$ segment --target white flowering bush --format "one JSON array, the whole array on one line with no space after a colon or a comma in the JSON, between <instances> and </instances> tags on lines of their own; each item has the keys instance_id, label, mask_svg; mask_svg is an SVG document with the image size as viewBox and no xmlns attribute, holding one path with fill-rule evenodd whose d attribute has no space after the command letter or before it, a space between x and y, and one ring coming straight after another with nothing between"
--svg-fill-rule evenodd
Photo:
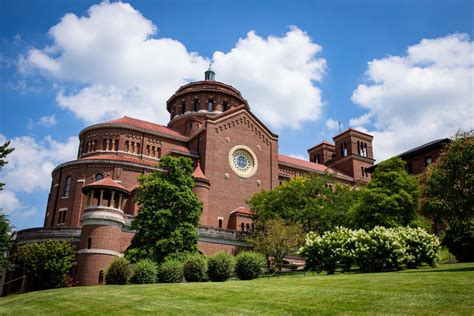
<instances>
[{"instance_id":1,"label":"white flowering bush","mask_svg":"<svg viewBox=\"0 0 474 316\"><path fill-rule=\"evenodd\" d=\"M440 246L440 242L438 238L432 234L421 228L402 228L404 227L394 229L400 238L404 248L405 248L405 265L409 268L415 268L419 267L424 263L434 267L436 264L437 256Z\"/></svg>"},{"instance_id":2,"label":"white flowering bush","mask_svg":"<svg viewBox=\"0 0 474 316\"><path fill-rule=\"evenodd\" d=\"M400 269L405 259L405 250L399 236L393 230L382 227L377 227L367 232L360 230L355 235L356 239L355 243L354 260L361 270L365 272L375 272L390 269Z\"/></svg>"},{"instance_id":3,"label":"white flowering bush","mask_svg":"<svg viewBox=\"0 0 474 316\"><path fill-rule=\"evenodd\" d=\"M347 228L339 227L334 231L325 233L321 236L312 232L307 234L304 246L300 249L299 254L305 258L307 268L326 270L328 274L333 274L338 267L342 267L343 271L349 271L354 262L363 272L374 272L383 270L419 267L424 263L434 266L436 262L436 257L439 247L439 240L434 236L419 228L392 228L376 227L369 231L361 230L351 230Z\"/></svg>"}]
</instances>

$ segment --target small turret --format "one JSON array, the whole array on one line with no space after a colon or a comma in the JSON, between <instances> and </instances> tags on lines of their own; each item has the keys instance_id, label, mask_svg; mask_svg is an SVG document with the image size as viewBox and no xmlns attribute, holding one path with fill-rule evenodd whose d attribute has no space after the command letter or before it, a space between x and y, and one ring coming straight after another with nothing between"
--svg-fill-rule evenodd
<instances>
[{"instance_id":1,"label":"small turret","mask_svg":"<svg viewBox=\"0 0 474 316\"><path fill-rule=\"evenodd\" d=\"M215 73L212 69L210 64L208 69L205 73L205 80L207 80L214 81L215 79Z\"/></svg>"},{"instance_id":2,"label":"small turret","mask_svg":"<svg viewBox=\"0 0 474 316\"><path fill-rule=\"evenodd\" d=\"M193 175L195 182L195 186L193 191L202 203L203 204L201 216L200 223L204 225L208 225L208 211L209 199L210 181L205 175L200 167L199 160L195 169Z\"/></svg>"},{"instance_id":3,"label":"small turret","mask_svg":"<svg viewBox=\"0 0 474 316\"><path fill-rule=\"evenodd\" d=\"M82 228L78 252L78 271L77 275L80 276L77 281L79 285L95 285L104 283L104 274L114 257L121 257L123 252L121 241L122 228L125 223L123 208L126 199L130 196L130 192L120 184L108 177L82 187L82 193L88 197L86 207L81 218L81 224Z\"/></svg>"}]
</instances>

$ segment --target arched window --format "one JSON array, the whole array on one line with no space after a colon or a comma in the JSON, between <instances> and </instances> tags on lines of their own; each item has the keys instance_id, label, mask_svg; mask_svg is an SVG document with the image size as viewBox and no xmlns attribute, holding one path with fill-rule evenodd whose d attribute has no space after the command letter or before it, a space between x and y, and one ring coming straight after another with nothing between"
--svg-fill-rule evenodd
<instances>
[{"instance_id":1,"label":"arched window","mask_svg":"<svg viewBox=\"0 0 474 316\"><path fill-rule=\"evenodd\" d=\"M241 223L241 231L244 231L245 226L244 223Z\"/></svg>"},{"instance_id":2,"label":"arched window","mask_svg":"<svg viewBox=\"0 0 474 316\"><path fill-rule=\"evenodd\" d=\"M361 155L361 148L360 143L361 145L360 141L357 141L358 154Z\"/></svg>"},{"instance_id":3,"label":"arched window","mask_svg":"<svg viewBox=\"0 0 474 316\"><path fill-rule=\"evenodd\" d=\"M228 109L229 105L227 101L224 101L223 104L223 111L226 111Z\"/></svg>"},{"instance_id":4,"label":"arched window","mask_svg":"<svg viewBox=\"0 0 474 316\"><path fill-rule=\"evenodd\" d=\"M97 173L95 176L95 181L98 181L103 179L104 177L105 176L101 173Z\"/></svg>"},{"instance_id":5,"label":"arched window","mask_svg":"<svg viewBox=\"0 0 474 316\"><path fill-rule=\"evenodd\" d=\"M66 179L64 192L63 197L69 197L70 190L71 188L72 178L71 176L67 176Z\"/></svg>"},{"instance_id":6,"label":"arched window","mask_svg":"<svg viewBox=\"0 0 474 316\"><path fill-rule=\"evenodd\" d=\"M208 103L208 112L213 112L214 110L214 102L213 100L209 100Z\"/></svg>"},{"instance_id":7,"label":"arched window","mask_svg":"<svg viewBox=\"0 0 474 316\"><path fill-rule=\"evenodd\" d=\"M183 115L186 111L186 106L185 102L182 102L181 107L182 105L182 113Z\"/></svg>"},{"instance_id":8,"label":"arched window","mask_svg":"<svg viewBox=\"0 0 474 316\"><path fill-rule=\"evenodd\" d=\"M199 100L197 99L195 99L193 105L193 110L194 112L198 112L199 110Z\"/></svg>"},{"instance_id":9,"label":"arched window","mask_svg":"<svg viewBox=\"0 0 474 316\"><path fill-rule=\"evenodd\" d=\"M250 225L248 222L246 225L246 230L249 231L250 229Z\"/></svg>"},{"instance_id":10,"label":"arched window","mask_svg":"<svg viewBox=\"0 0 474 316\"><path fill-rule=\"evenodd\" d=\"M364 153L364 156L367 157L368 155L367 147L367 143L365 143L363 144L364 150L363 149Z\"/></svg>"},{"instance_id":11,"label":"arched window","mask_svg":"<svg viewBox=\"0 0 474 316\"><path fill-rule=\"evenodd\" d=\"M89 237L88 240L87 249L91 249L92 240L93 239Z\"/></svg>"},{"instance_id":12,"label":"arched window","mask_svg":"<svg viewBox=\"0 0 474 316\"><path fill-rule=\"evenodd\" d=\"M223 227L223 220L221 217L218 221L218 227L221 228Z\"/></svg>"},{"instance_id":13,"label":"arched window","mask_svg":"<svg viewBox=\"0 0 474 316\"><path fill-rule=\"evenodd\" d=\"M99 284L103 284L104 278L104 270L100 270L99 274L98 281Z\"/></svg>"}]
</instances>

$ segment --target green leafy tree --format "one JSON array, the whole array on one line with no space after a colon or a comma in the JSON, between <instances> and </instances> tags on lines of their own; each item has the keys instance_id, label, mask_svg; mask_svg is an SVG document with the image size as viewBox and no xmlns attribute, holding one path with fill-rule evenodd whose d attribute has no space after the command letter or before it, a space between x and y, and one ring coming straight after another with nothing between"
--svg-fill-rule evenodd
<instances>
[{"instance_id":1,"label":"green leafy tree","mask_svg":"<svg viewBox=\"0 0 474 316\"><path fill-rule=\"evenodd\" d=\"M5 253L6 254L10 246L10 238L11 226L7 216L3 213L1 208L0 210L0 269L2 269L9 266L9 262L6 257ZM5 159L7 155L11 153L15 149L10 147L10 141L8 141L0 146L0 171L4 166L4 165L8 163ZM3 190L4 184L0 182L0 191Z\"/></svg>"},{"instance_id":2,"label":"green leafy tree","mask_svg":"<svg viewBox=\"0 0 474 316\"><path fill-rule=\"evenodd\" d=\"M377 167L374 173L372 180L361 192L361 197L359 203L355 206L354 215L355 226L367 229L371 229L376 226L393 227L409 225L416 217L419 197L418 180L414 177L408 174L405 163L402 159L395 157L382 162Z\"/></svg>"},{"instance_id":3,"label":"green leafy tree","mask_svg":"<svg viewBox=\"0 0 474 316\"><path fill-rule=\"evenodd\" d=\"M193 192L194 180L192 176L193 169L191 160L183 157L177 158L168 156L161 159L160 166L164 171L157 171L139 177L140 186L136 200L140 207L139 212L132 222L132 227L136 232L126 256L135 262L140 259L151 258L160 264L166 257L170 255L176 256L185 253L192 253L197 252L198 235L196 230L202 209L202 205Z\"/></svg>"},{"instance_id":4,"label":"green leafy tree","mask_svg":"<svg viewBox=\"0 0 474 316\"><path fill-rule=\"evenodd\" d=\"M474 260L473 244L474 232L473 226L474 214L474 131L467 132L458 132L453 141L442 152L436 161L430 165L422 180L421 190L422 194L421 204L423 212L428 215L432 216L435 222L449 224L443 242L458 259L464 261L469 261Z\"/></svg>"},{"instance_id":5,"label":"green leafy tree","mask_svg":"<svg viewBox=\"0 0 474 316\"><path fill-rule=\"evenodd\" d=\"M248 241L253 245L255 250L263 254L268 258L272 258L274 263L281 269L281 265L285 257L290 254L296 254L304 240L304 232L300 224L287 224L282 219L276 218L278 219L269 219L262 223L257 231L251 237Z\"/></svg>"},{"instance_id":6,"label":"green leafy tree","mask_svg":"<svg viewBox=\"0 0 474 316\"><path fill-rule=\"evenodd\" d=\"M334 189L327 185L334 181L330 176L308 175L308 176L295 178L285 183L271 191L263 191L253 195L249 202L249 206L255 213L254 220L258 227L268 219L280 218L289 223L299 223L305 232L314 231L320 232L333 229L338 226L347 226L350 222L350 214L349 210L352 204L357 200L358 192L350 188L337 184Z\"/></svg>"},{"instance_id":7,"label":"green leafy tree","mask_svg":"<svg viewBox=\"0 0 474 316\"><path fill-rule=\"evenodd\" d=\"M6 255L10 247L10 236L11 226L9 221L6 215L1 212L1 209L0 212L0 270L2 270L6 267L10 267L9 260L8 260Z\"/></svg>"},{"instance_id":8,"label":"green leafy tree","mask_svg":"<svg viewBox=\"0 0 474 316\"><path fill-rule=\"evenodd\" d=\"M34 243L29 243L18 248L15 255L17 262L22 265L30 287L33 290L39 290L62 287L67 284L67 277L72 267L75 260L75 251L69 242L65 241L55 241L49 240L49 241Z\"/></svg>"},{"instance_id":9,"label":"green leafy tree","mask_svg":"<svg viewBox=\"0 0 474 316\"><path fill-rule=\"evenodd\" d=\"M7 155L11 153L14 149L9 147L10 145L10 141L8 141L2 145L0 145L0 171L4 166L4 165L8 163L5 159ZM4 185L5 184L0 182L0 191L3 190Z\"/></svg>"}]
</instances>

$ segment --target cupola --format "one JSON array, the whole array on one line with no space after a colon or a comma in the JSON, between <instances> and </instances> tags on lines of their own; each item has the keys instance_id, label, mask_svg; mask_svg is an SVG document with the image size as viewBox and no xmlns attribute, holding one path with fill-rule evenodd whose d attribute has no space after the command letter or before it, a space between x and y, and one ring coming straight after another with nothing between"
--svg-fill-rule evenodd
<instances>
[{"instance_id":1,"label":"cupola","mask_svg":"<svg viewBox=\"0 0 474 316\"><path fill-rule=\"evenodd\" d=\"M205 80L214 81L215 79L215 73L212 69L210 64L208 69L205 73Z\"/></svg>"}]
</instances>

